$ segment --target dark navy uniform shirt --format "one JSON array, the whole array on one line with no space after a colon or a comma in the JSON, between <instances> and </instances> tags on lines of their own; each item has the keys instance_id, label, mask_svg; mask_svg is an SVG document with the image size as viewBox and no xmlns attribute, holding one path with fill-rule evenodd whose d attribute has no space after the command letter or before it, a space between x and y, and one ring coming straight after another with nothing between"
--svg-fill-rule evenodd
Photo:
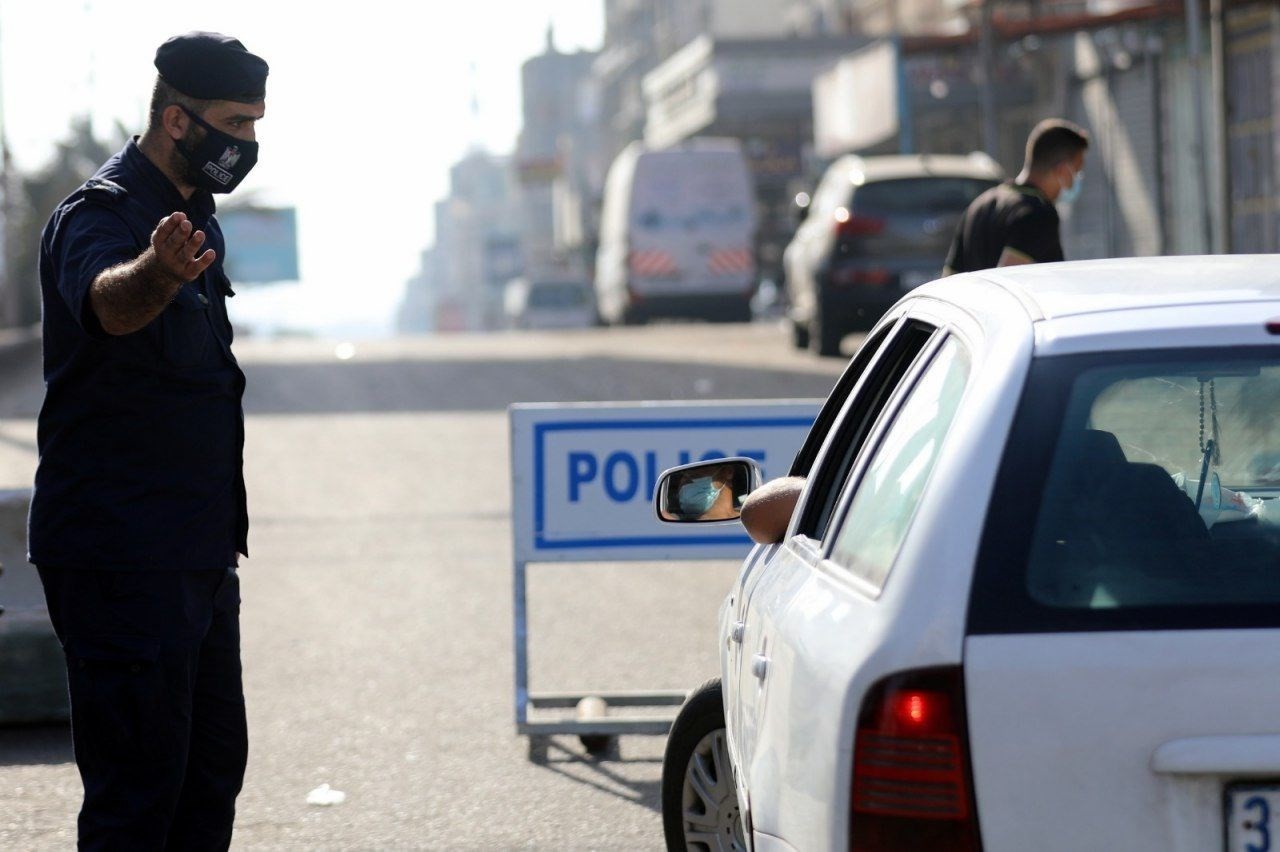
<instances>
[{"instance_id":1,"label":"dark navy uniform shirt","mask_svg":"<svg viewBox=\"0 0 1280 852\"><path fill-rule=\"evenodd\" d=\"M198 190L188 201L139 148L135 139L56 209L42 235L40 263L46 396L38 421L39 462L29 524L29 559L39 566L124 569L225 569L246 552L247 518L242 467L244 376L231 352L232 334L224 299L233 294L223 269L224 243L210 194ZM199 278L184 285L159 317L137 332L115 337L103 331L87 299L91 283L101 271L139 257L162 217L181 210L206 234L205 247L217 251L217 261Z\"/></svg>"}]
</instances>

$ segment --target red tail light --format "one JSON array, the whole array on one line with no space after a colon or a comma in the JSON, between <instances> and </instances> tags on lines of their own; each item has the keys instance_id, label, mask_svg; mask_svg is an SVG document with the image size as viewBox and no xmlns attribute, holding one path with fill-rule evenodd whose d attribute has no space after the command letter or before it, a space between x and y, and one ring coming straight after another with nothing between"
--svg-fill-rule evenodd
<instances>
[{"instance_id":1,"label":"red tail light","mask_svg":"<svg viewBox=\"0 0 1280 852\"><path fill-rule=\"evenodd\" d=\"M885 220L873 217L863 216L849 213L840 207L836 215L836 238L844 238L880 235L885 230L886 224Z\"/></svg>"},{"instance_id":2,"label":"red tail light","mask_svg":"<svg viewBox=\"0 0 1280 852\"><path fill-rule=\"evenodd\" d=\"M962 671L958 666L908 672L885 679L870 690L861 709L855 743L851 809L850 849L859 852L889 852L924 849L940 852L978 852L981 848L973 802L964 714Z\"/></svg>"},{"instance_id":3,"label":"red tail light","mask_svg":"<svg viewBox=\"0 0 1280 852\"><path fill-rule=\"evenodd\" d=\"M854 285L883 286L889 284L893 277L887 269L875 267L868 268L846 267L836 267L829 272L830 283L834 285Z\"/></svg>"}]
</instances>

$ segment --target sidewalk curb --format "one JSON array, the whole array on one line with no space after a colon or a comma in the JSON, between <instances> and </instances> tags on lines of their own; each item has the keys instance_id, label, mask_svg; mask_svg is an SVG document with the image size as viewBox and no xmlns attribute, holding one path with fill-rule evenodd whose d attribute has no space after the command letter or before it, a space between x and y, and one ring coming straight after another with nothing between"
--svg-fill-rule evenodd
<instances>
[{"instance_id":1,"label":"sidewalk curb","mask_svg":"<svg viewBox=\"0 0 1280 852\"><path fill-rule=\"evenodd\" d=\"M0 578L0 605L6 608L0 616L0 658L6 661L0 669L0 726L20 723L59 722L69 719L68 696L62 650L51 625L36 569L26 561L26 516L30 498L30 489L0 490L0 562L4 565Z\"/></svg>"}]
</instances>

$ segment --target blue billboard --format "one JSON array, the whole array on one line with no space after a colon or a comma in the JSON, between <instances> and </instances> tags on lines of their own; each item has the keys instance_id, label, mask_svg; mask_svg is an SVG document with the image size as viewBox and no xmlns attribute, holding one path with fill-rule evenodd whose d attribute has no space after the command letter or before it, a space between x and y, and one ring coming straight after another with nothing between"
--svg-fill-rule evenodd
<instances>
[{"instance_id":1,"label":"blue billboard","mask_svg":"<svg viewBox=\"0 0 1280 852\"><path fill-rule=\"evenodd\" d=\"M226 208L218 212L217 217L225 236L228 256L224 259L224 268L233 285L248 285L297 281L299 277L296 214L295 207L271 208L251 206Z\"/></svg>"}]
</instances>

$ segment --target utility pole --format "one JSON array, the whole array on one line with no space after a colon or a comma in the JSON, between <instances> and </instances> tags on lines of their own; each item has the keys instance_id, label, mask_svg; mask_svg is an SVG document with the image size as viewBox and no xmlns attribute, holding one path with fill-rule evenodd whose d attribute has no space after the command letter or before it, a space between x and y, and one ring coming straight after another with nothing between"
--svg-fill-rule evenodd
<instances>
[{"instance_id":1,"label":"utility pole","mask_svg":"<svg viewBox=\"0 0 1280 852\"><path fill-rule=\"evenodd\" d=\"M998 160L998 142L997 121L994 91L995 59L991 0L980 0L979 60L979 98L981 129L981 138L983 150L992 158Z\"/></svg>"},{"instance_id":2,"label":"utility pole","mask_svg":"<svg viewBox=\"0 0 1280 852\"><path fill-rule=\"evenodd\" d=\"M0 32L0 328L16 325L19 321L17 292L10 278L8 256L11 241L9 236L14 208L11 188L11 158L7 137L4 108L3 89L3 40Z\"/></svg>"},{"instance_id":3,"label":"utility pole","mask_svg":"<svg viewBox=\"0 0 1280 852\"><path fill-rule=\"evenodd\" d=\"M1206 253L1212 253L1214 246L1211 206L1208 202L1211 197L1208 170L1202 64L1203 50L1202 27L1199 0L1185 0L1185 8L1195 123L1195 152L1194 161L1205 165L1196 170L1200 196L1204 201L1201 219Z\"/></svg>"}]
</instances>

